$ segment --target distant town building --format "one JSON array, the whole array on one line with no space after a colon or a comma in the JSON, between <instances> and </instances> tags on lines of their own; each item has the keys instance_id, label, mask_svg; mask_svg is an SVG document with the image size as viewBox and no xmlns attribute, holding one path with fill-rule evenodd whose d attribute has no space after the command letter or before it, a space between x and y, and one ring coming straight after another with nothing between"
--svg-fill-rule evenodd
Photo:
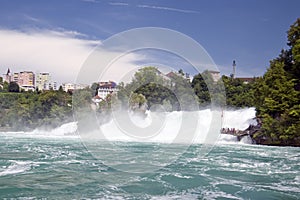
<instances>
[{"instance_id":1,"label":"distant town building","mask_svg":"<svg viewBox=\"0 0 300 200\"><path fill-rule=\"evenodd\" d=\"M63 83L62 86L63 90L66 92L73 92L75 90L83 89L87 87L88 87L88 85L82 84L67 83Z\"/></svg>"},{"instance_id":2,"label":"distant town building","mask_svg":"<svg viewBox=\"0 0 300 200\"><path fill-rule=\"evenodd\" d=\"M104 100L105 99L103 99L98 95L97 95L93 97L92 100L96 105L98 107L100 102Z\"/></svg>"},{"instance_id":3,"label":"distant town building","mask_svg":"<svg viewBox=\"0 0 300 200\"><path fill-rule=\"evenodd\" d=\"M168 73L164 76L167 76L168 78L172 78L177 76L179 74L177 73L172 71Z\"/></svg>"},{"instance_id":4,"label":"distant town building","mask_svg":"<svg viewBox=\"0 0 300 200\"><path fill-rule=\"evenodd\" d=\"M51 77L49 73L39 73L38 75L37 73L36 80L36 88L40 91L45 90L49 90L50 88L49 89L49 85L51 82Z\"/></svg>"},{"instance_id":5,"label":"distant town building","mask_svg":"<svg viewBox=\"0 0 300 200\"><path fill-rule=\"evenodd\" d=\"M56 90L58 90L57 83L56 81L52 81L54 82L50 82L49 85L49 89Z\"/></svg>"},{"instance_id":6,"label":"distant town building","mask_svg":"<svg viewBox=\"0 0 300 200\"><path fill-rule=\"evenodd\" d=\"M99 85L99 87L106 88L116 88L117 84L113 81L109 81L111 80L108 81L104 82L106 81L102 82L104 81L98 83Z\"/></svg>"},{"instance_id":7,"label":"distant town building","mask_svg":"<svg viewBox=\"0 0 300 200\"><path fill-rule=\"evenodd\" d=\"M14 73L12 76L11 81L14 82L18 83L19 77L19 73Z\"/></svg>"},{"instance_id":8,"label":"distant town building","mask_svg":"<svg viewBox=\"0 0 300 200\"><path fill-rule=\"evenodd\" d=\"M7 72L8 73L4 74L3 81L4 82L10 83L11 82L11 78L12 78L10 69L8 68Z\"/></svg>"},{"instance_id":9,"label":"distant town building","mask_svg":"<svg viewBox=\"0 0 300 200\"><path fill-rule=\"evenodd\" d=\"M24 89L26 91L34 91L35 89L35 74L31 71L22 71L24 72L14 73L13 77L13 81L17 83L21 89Z\"/></svg>"},{"instance_id":10,"label":"distant town building","mask_svg":"<svg viewBox=\"0 0 300 200\"><path fill-rule=\"evenodd\" d=\"M217 82L221 77L220 72L219 71L209 70L208 71L211 75L214 82Z\"/></svg>"},{"instance_id":11,"label":"distant town building","mask_svg":"<svg viewBox=\"0 0 300 200\"><path fill-rule=\"evenodd\" d=\"M71 83L66 83L62 84L62 87L65 92L71 91L75 90L75 84Z\"/></svg>"},{"instance_id":12,"label":"distant town building","mask_svg":"<svg viewBox=\"0 0 300 200\"><path fill-rule=\"evenodd\" d=\"M37 73L36 82L36 88L41 91L44 90L58 90L57 86L57 82L51 80L51 75L48 73L39 73L38 75Z\"/></svg>"},{"instance_id":13,"label":"distant town building","mask_svg":"<svg viewBox=\"0 0 300 200\"><path fill-rule=\"evenodd\" d=\"M118 85L114 82L112 81L109 81L105 82L99 82L98 95L96 95L97 98L95 100L105 99L106 98L108 94L113 94L117 92L118 91L117 86Z\"/></svg>"},{"instance_id":14,"label":"distant town building","mask_svg":"<svg viewBox=\"0 0 300 200\"><path fill-rule=\"evenodd\" d=\"M178 72L174 72L172 71L164 75L170 79L177 76L180 76L184 78L190 82L190 75L187 73L183 74Z\"/></svg>"},{"instance_id":15,"label":"distant town building","mask_svg":"<svg viewBox=\"0 0 300 200\"><path fill-rule=\"evenodd\" d=\"M233 65L232 63L233 70L232 77L235 78L236 76L236 62L237 61L233 60Z\"/></svg>"},{"instance_id":16,"label":"distant town building","mask_svg":"<svg viewBox=\"0 0 300 200\"><path fill-rule=\"evenodd\" d=\"M252 77L237 77L236 79L240 80L241 81L245 84L248 84L254 81L256 79L254 77L250 78Z\"/></svg>"}]
</instances>

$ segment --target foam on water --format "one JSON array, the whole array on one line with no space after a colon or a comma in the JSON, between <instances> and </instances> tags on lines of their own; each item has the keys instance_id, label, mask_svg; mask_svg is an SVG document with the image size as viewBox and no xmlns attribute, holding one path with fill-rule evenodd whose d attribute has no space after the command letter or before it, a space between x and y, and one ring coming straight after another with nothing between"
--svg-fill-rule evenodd
<instances>
[{"instance_id":1,"label":"foam on water","mask_svg":"<svg viewBox=\"0 0 300 200\"><path fill-rule=\"evenodd\" d=\"M76 132L77 130L77 122L71 122L62 125L54 129L50 130L46 130L38 128L32 131L28 132L18 131L20 132L0 132L0 135L10 137L14 136L15 137L27 137L46 138L79 138L79 137Z\"/></svg>"},{"instance_id":2,"label":"foam on water","mask_svg":"<svg viewBox=\"0 0 300 200\"><path fill-rule=\"evenodd\" d=\"M237 137L232 135L226 134L220 134L220 138L219 136L217 143L220 144L253 144L253 141L250 136L246 136L242 137L240 141L239 141Z\"/></svg>"},{"instance_id":3,"label":"foam on water","mask_svg":"<svg viewBox=\"0 0 300 200\"><path fill-rule=\"evenodd\" d=\"M35 129L34 131L26 133L26 134L31 135L49 136L55 136L59 137L64 136L74 136L77 130L77 123L75 122L71 122L61 125L61 126L56 128L49 131L47 131L39 129Z\"/></svg>"},{"instance_id":4,"label":"foam on water","mask_svg":"<svg viewBox=\"0 0 300 200\"><path fill-rule=\"evenodd\" d=\"M0 177L3 176L15 174L19 174L29 170L31 169L32 162L28 161L11 161L12 163L11 165L5 168L0 169Z\"/></svg>"},{"instance_id":5,"label":"foam on water","mask_svg":"<svg viewBox=\"0 0 300 200\"><path fill-rule=\"evenodd\" d=\"M52 199L179 199L220 199L224 198L233 199L299 199L300 185L299 167L300 159L300 149L293 147L280 147L245 145L216 145L211 152L204 157L199 157L202 145L193 145L188 148L185 153L170 164L152 173L124 173L102 163L106 160L98 160L91 156L79 142L60 140L51 141L45 140L25 140L21 138L12 138L1 137L0 144L0 183L1 187L0 194L0 199L41 199L46 197ZM155 149L158 155L165 151L160 146L170 146L170 153L184 145L138 144L123 143L125 148L109 149L104 152L106 156L121 164L131 162L126 158L137 156L143 152ZM128 157L118 157L116 151L129 149ZM158 166L163 162L151 162L152 165ZM106 148L105 142L100 148ZM168 159L167 154L162 160ZM234 139L227 136L229 141ZM144 158L149 161L149 156Z\"/></svg>"}]
</instances>

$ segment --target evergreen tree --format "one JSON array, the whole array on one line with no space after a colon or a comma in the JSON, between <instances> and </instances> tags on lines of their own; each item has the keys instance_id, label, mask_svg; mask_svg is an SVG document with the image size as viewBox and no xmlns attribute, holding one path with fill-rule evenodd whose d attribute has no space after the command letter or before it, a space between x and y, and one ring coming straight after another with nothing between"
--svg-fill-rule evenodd
<instances>
[{"instance_id":1,"label":"evergreen tree","mask_svg":"<svg viewBox=\"0 0 300 200\"><path fill-rule=\"evenodd\" d=\"M290 46L290 50L282 50L278 58L275 59L270 62L270 66L263 78L257 85L256 90L259 97L256 102L257 116L262 119L263 123L262 130L253 136L259 139L262 143L267 144L290 145L295 145L300 146L300 101L299 78L299 65L300 53L299 48L300 43L299 24L300 20L298 19L296 23L293 24L288 32L288 43ZM265 138L262 141L261 138Z\"/></svg>"}]
</instances>

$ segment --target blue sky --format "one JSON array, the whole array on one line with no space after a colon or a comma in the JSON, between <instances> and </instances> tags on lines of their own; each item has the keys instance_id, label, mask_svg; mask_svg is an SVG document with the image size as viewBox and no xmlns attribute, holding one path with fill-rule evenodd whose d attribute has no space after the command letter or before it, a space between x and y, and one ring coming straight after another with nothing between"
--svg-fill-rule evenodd
<instances>
[{"instance_id":1,"label":"blue sky","mask_svg":"<svg viewBox=\"0 0 300 200\"><path fill-rule=\"evenodd\" d=\"M5 73L6 68L10 67L14 71L22 70L49 71L61 81L72 81L78 72L78 66L76 66L75 61L81 64L93 49L94 45L99 43L114 34L134 28L145 27L162 27L178 31L192 38L202 45L213 59L223 74L230 74L232 61L237 60L237 76L259 76L265 72L270 60L277 56L282 48L286 48L286 32L299 15L300 0L285 0L244 0L186 0L134 1L122 0L117 1L109 0L54 0L50 1L36 0L0 0L0 43L1 47L0 66L1 74ZM124 65L131 64L128 59ZM39 46L42 51L37 51Z\"/></svg>"}]
</instances>

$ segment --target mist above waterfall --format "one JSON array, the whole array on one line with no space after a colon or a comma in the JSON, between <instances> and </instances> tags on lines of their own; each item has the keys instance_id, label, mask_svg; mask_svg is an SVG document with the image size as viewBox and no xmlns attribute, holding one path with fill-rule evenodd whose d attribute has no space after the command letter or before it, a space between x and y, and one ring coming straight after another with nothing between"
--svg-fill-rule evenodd
<instances>
[{"instance_id":1,"label":"mist above waterfall","mask_svg":"<svg viewBox=\"0 0 300 200\"><path fill-rule=\"evenodd\" d=\"M100 129L90 132L88 131L85 133L78 131L78 123L74 122L68 123L49 131L38 129L31 132L10 132L9 135L18 135L24 137L36 137L69 138L73 138L80 137L84 139L88 135L101 140L110 141L145 142L174 143L204 143L206 142L213 143L217 140L232 143L237 142L237 138L234 136L220 134L219 130L214 129L215 126L225 128L234 128L238 130L244 130L251 124L255 124L255 108L246 108L244 109L223 111L223 118L220 118L220 124L215 124L212 119L214 112L210 109L206 109L198 111L190 112L176 111L178 112L155 112L147 111L146 117L144 117L130 113L124 117L130 117L125 122L123 118L114 118L98 127ZM129 124L126 128L122 122ZM222 114L222 110L220 113L214 113L216 114ZM138 130L137 133L133 131Z\"/></svg>"}]
</instances>

